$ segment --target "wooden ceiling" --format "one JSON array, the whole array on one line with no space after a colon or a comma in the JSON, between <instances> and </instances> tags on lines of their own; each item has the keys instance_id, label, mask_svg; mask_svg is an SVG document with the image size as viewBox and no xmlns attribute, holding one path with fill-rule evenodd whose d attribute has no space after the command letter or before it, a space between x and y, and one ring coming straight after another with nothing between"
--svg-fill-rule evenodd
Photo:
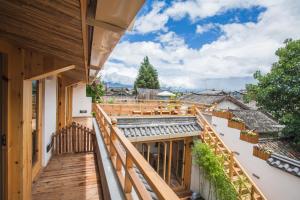
<instances>
[{"instance_id":1,"label":"wooden ceiling","mask_svg":"<svg viewBox=\"0 0 300 200\"><path fill-rule=\"evenodd\" d=\"M12 41L21 47L27 48L38 52L57 57L64 60L69 61L76 65L76 69L65 72L61 75L78 80L92 82L122 36L131 24L134 18L144 3L144 0L0 0L0 38L4 38ZM91 66L88 72L88 65ZM86 76L90 73L90 77Z\"/></svg>"},{"instance_id":2,"label":"wooden ceiling","mask_svg":"<svg viewBox=\"0 0 300 200\"><path fill-rule=\"evenodd\" d=\"M3 37L13 41L23 47L33 49L42 53L50 54L66 60L74 61L74 64L83 65L83 49L81 15L80 4L80 0L64 0L60 1L38 0L0 0L0 37Z\"/></svg>"}]
</instances>

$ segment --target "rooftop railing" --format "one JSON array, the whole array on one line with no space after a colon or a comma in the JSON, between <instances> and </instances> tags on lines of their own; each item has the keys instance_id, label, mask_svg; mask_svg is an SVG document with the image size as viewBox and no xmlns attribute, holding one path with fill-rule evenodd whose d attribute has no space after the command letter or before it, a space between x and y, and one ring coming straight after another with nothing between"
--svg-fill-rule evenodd
<instances>
[{"instance_id":1,"label":"rooftop railing","mask_svg":"<svg viewBox=\"0 0 300 200\"><path fill-rule=\"evenodd\" d=\"M102 136L112 162L116 173L126 198L127 199L132 199L132 195L133 189L140 199L147 200L153 199L150 193L146 188L145 185L140 177L137 172L137 170L141 173L148 184L158 199L166 199L179 200L179 198L174 192L167 184L156 172L144 158L127 138L121 132L116 125L116 121L112 119L108 116L100 105L94 104L93 109L97 121L100 127Z\"/></svg>"}]
</instances>

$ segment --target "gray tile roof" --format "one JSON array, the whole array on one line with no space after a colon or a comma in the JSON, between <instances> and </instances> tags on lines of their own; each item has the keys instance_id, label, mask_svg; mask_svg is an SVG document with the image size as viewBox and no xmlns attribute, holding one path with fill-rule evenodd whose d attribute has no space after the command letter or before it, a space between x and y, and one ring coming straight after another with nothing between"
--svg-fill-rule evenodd
<instances>
[{"instance_id":1,"label":"gray tile roof","mask_svg":"<svg viewBox=\"0 0 300 200\"><path fill-rule=\"evenodd\" d=\"M259 149L267 150L272 152L270 157L267 161L268 164L272 166L297 176L300 177L300 152L298 152L292 149L289 143L289 140L285 139L271 139L267 140L261 141L257 145Z\"/></svg>"},{"instance_id":2,"label":"gray tile roof","mask_svg":"<svg viewBox=\"0 0 300 200\"><path fill-rule=\"evenodd\" d=\"M268 164L272 166L287 172L296 176L300 177L300 162L299 160L295 160L285 156L279 154L273 153L269 159L267 161Z\"/></svg>"},{"instance_id":3,"label":"gray tile roof","mask_svg":"<svg viewBox=\"0 0 300 200\"><path fill-rule=\"evenodd\" d=\"M225 95L220 95L204 94L198 94L192 93L190 94L185 95L181 97L180 96L180 100L190 101L195 103L206 104L212 104L220 101L225 98Z\"/></svg>"},{"instance_id":4,"label":"gray tile roof","mask_svg":"<svg viewBox=\"0 0 300 200\"><path fill-rule=\"evenodd\" d=\"M282 128L279 123L272 119L272 118L265 114L260 111L256 110L231 110L232 113L237 117L243 120L245 123L248 129L253 130L254 130L259 133L268 133L277 132L281 131Z\"/></svg>"},{"instance_id":5,"label":"gray tile roof","mask_svg":"<svg viewBox=\"0 0 300 200\"><path fill-rule=\"evenodd\" d=\"M128 138L132 140L141 140L149 138L162 139L180 137L192 136L199 135L199 132L202 130L195 117L145 117L141 118L119 118L117 123L119 128L124 134Z\"/></svg>"}]
</instances>

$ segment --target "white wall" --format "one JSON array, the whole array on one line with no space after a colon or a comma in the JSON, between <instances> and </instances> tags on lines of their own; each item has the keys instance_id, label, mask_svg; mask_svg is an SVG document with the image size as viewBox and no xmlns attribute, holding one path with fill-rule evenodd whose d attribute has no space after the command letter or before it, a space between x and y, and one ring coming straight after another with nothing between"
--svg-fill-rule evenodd
<instances>
[{"instance_id":1,"label":"white wall","mask_svg":"<svg viewBox=\"0 0 300 200\"><path fill-rule=\"evenodd\" d=\"M269 165L267 162L252 155L253 149L253 144L243 141L239 139L240 131L236 129L229 128L227 125L227 120L222 118L212 116L212 123L219 134L220 134L223 141L231 150L239 153L236 157L243 167L245 168L249 175L261 190L266 197L271 200L293 200L300 199L300 178L278 169ZM253 175L253 173L260 177L259 179L255 178Z\"/></svg>"},{"instance_id":2,"label":"white wall","mask_svg":"<svg viewBox=\"0 0 300 200\"><path fill-rule=\"evenodd\" d=\"M77 85L73 87L73 95L72 110L73 108L72 115L74 117L87 117L91 116L92 102L92 98L90 97L86 97L86 84L77 84ZM80 110L85 110L88 112L84 113L80 113Z\"/></svg>"},{"instance_id":3,"label":"white wall","mask_svg":"<svg viewBox=\"0 0 300 200\"><path fill-rule=\"evenodd\" d=\"M190 190L194 192L200 193L203 198L206 199L215 200L217 199L214 190L214 186L212 185L210 185L210 181L205 177L204 171L197 166L194 162L194 158L191 170L192 177L191 175L191 181ZM210 191L210 195L209 193Z\"/></svg>"},{"instance_id":4,"label":"white wall","mask_svg":"<svg viewBox=\"0 0 300 200\"><path fill-rule=\"evenodd\" d=\"M242 109L237 105L235 104L230 101L226 100L222 101L217 105L218 110L219 109L228 109L237 110Z\"/></svg>"},{"instance_id":5,"label":"white wall","mask_svg":"<svg viewBox=\"0 0 300 200\"><path fill-rule=\"evenodd\" d=\"M44 105L43 120L43 126L42 147L42 165L44 168L47 164L51 156L51 152L50 150L47 154L47 145L50 144L51 140L51 135L56 131L56 127L57 101L57 81L56 77L53 77L45 79L45 85L44 102L43 107Z\"/></svg>"}]
</instances>

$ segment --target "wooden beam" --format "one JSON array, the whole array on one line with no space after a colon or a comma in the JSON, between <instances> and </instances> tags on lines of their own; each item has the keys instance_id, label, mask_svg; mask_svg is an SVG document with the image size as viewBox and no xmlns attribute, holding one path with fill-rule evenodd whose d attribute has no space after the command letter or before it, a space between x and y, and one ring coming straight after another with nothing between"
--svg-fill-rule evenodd
<instances>
[{"instance_id":1,"label":"wooden beam","mask_svg":"<svg viewBox=\"0 0 300 200\"><path fill-rule=\"evenodd\" d=\"M86 22L87 6L87 1L85 0L80 0L81 9L81 13L82 31L83 51L84 59L84 64L86 72L85 73L85 79L87 83L89 79L88 78L88 41L87 26Z\"/></svg>"},{"instance_id":2,"label":"wooden beam","mask_svg":"<svg viewBox=\"0 0 300 200\"><path fill-rule=\"evenodd\" d=\"M109 23L104 21L92 19L91 17L88 17L86 21L87 25L92 26L94 26L105 29L106 30L111 31L117 33L124 33L126 30L126 28L121 27L117 25Z\"/></svg>"},{"instance_id":3,"label":"wooden beam","mask_svg":"<svg viewBox=\"0 0 300 200\"><path fill-rule=\"evenodd\" d=\"M53 56L45 55L41 54L36 51L28 50L26 50L25 53L24 63L25 65L25 71L24 75L26 80L37 80L45 78L48 76L57 75L55 74L61 73L72 69L76 69L74 63L57 58Z\"/></svg>"},{"instance_id":4,"label":"wooden beam","mask_svg":"<svg viewBox=\"0 0 300 200\"><path fill-rule=\"evenodd\" d=\"M70 66L66 66L58 69L54 69L51 71L45 71L44 73L37 75L36 73L35 75L31 74L32 75L27 74L28 79L31 80L38 80L43 79L47 77L59 74L63 72L69 71L70 70L75 69L75 65L68 65Z\"/></svg>"}]
</instances>

